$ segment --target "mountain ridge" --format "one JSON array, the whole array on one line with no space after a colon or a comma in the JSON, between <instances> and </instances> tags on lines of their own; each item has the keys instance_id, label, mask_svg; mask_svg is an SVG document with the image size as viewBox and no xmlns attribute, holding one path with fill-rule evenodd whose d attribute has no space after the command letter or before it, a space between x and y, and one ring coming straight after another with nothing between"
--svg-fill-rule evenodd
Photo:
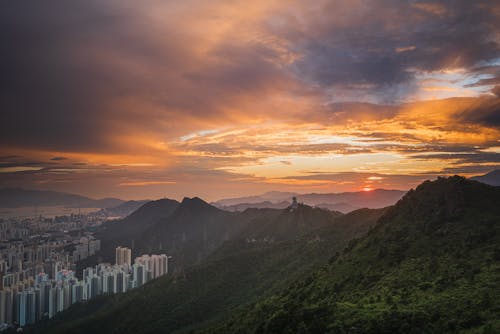
<instances>
[{"instance_id":1,"label":"mountain ridge","mask_svg":"<svg viewBox=\"0 0 500 334\"><path fill-rule=\"evenodd\" d=\"M496 169L486 174L478 176L472 177L471 180L479 181L480 182L495 186L500 186L500 169Z\"/></svg>"},{"instance_id":2,"label":"mountain ridge","mask_svg":"<svg viewBox=\"0 0 500 334\"><path fill-rule=\"evenodd\" d=\"M108 208L115 207L125 202L123 200L116 198L111 198L93 199L85 196L63 192L44 190L29 190L21 188L0 188L0 207L5 208L14 208L30 206L62 206L79 208Z\"/></svg>"},{"instance_id":3,"label":"mountain ridge","mask_svg":"<svg viewBox=\"0 0 500 334\"><path fill-rule=\"evenodd\" d=\"M336 210L340 208L344 210L354 210L360 208L380 208L392 205L404 195L406 191L397 190L376 189L369 191L346 192L336 193L309 193L303 194L283 192L270 192L255 196L225 199L223 199L213 202L212 204L222 209L231 210L236 210L240 205L243 209L249 207L264 207L266 202L272 203L265 207L271 207L278 203L285 201L291 201L292 197L297 197L298 201L308 205L325 207L329 206Z\"/></svg>"},{"instance_id":4,"label":"mountain ridge","mask_svg":"<svg viewBox=\"0 0 500 334\"><path fill-rule=\"evenodd\" d=\"M455 176L425 182L409 192L394 205L383 209L362 209L332 217L334 213L305 205L293 209L248 209L240 213L226 213L245 227L234 237L222 242L201 260L168 277L164 277L130 293L103 298L73 307L53 320L32 329L37 333L103 333L113 330L122 333L153 333L162 332L189 333L310 333L494 333L500 331L500 285L500 206L500 188ZM280 225L272 221L285 223L286 228L318 224L313 228L280 238ZM91 308L99 309L96 313L89 312ZM274 241L268 236L276 232ZM324 215L324 223L317 222Z\"/></svg>"},{"instance_id":5,"label":"mountain ridge","mask_svg":"<svg viewBox=\"0 0 500 334\"><path fill-rule=\"evenodd\" d=\"M276 332L391 333L494 333L500 330L500 318L495 310L500 309L500 288L497 283L500 279L500 207L500 188L455 176L425 182L414 189L382 215L375 226L363 237L352 240L342 253L333 257L326 266L311 273L308 278L296 282L282 292L261 300L243 311L200 332L207 333L253 332L272 333Z\"/></svg>"}]
</instances>

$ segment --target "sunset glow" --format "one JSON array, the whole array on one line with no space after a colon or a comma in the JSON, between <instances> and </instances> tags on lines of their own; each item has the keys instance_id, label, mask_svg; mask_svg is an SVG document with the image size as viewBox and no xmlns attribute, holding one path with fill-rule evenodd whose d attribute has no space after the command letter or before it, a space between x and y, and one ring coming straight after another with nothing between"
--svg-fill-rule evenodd
<instances>
[{"instance_id":1,"label":"sunset glow","mask_svg":"<svg viewBox=\"0 0 500 334\"><path fill-rule=\"evenodd\" d=\"M437 175L479 175L499 167L500 125L500 6L492 1L478 1L453 4L434 2L403 2L383 3L356 1L243 1L171 2L151 1L146 5L128 1L59 3L57 11L38 3L26 9L16 2L0 14L9 35L0 57L3 67L1 96L0 147L0 181L2 186L62 190L96 197L115 196L137 198L200 196L208 200L273 190L313 192L369 191L380 188L405 190ZM459 29L453 26L458 18L463 22Z\"/></svg>"}]
</instances>

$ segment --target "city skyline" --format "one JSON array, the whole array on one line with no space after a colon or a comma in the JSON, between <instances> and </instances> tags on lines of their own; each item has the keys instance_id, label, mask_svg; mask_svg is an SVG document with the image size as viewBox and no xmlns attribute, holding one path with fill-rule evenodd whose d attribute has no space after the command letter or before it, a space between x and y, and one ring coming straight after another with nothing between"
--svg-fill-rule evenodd
<instances>
[{"instance_id":1,"label":"city skyline","mask_svg":"<svg viewBox=\"0 0 500 334\"><path fill-rule=\"evenodd\" d=\"M317 1L309 4L298 1L206 2L191 0L182 3L151 1L146 5L128 1L89 1L38 3L6 2L0 14L2 25L0 37L7 42L0 49L2 73L0 80L0 182L1 186L63 191L94 197L116 197L127 199L200 197L208 200L256 194L272 190L300 192L335 192L369 190L377 188L408 190L423 181L441 175L481 175L500 167L500 5L490 1L380 1Z\"/></svg>"}]
</instances>

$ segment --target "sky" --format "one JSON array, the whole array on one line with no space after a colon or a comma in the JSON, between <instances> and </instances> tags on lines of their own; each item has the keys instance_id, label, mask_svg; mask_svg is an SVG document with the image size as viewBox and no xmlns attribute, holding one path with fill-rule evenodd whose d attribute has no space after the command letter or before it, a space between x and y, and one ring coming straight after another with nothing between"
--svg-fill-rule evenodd
<instances>
[{"instance_id":1,"label":"sky","mask_svg":"<svg viewBox=\"0 0 500 334\"><path fill-rule=\"evenodd\" d=\"M202 0L164 1L154 0L68 0L0 1L0 186L65 191L96 197L118 197L126 199L196 196L209 200L254 194L272 190L303 192L338 192L380 188L405 190L438 175L480 175L500 167L500 3L496 1L386 1Z\"/></svg>"}]
</instances>

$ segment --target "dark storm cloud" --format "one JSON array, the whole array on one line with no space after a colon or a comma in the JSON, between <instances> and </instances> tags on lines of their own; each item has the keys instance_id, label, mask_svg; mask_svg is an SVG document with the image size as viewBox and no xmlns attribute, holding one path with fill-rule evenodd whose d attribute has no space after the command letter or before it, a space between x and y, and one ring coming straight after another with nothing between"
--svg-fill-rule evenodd
<instances>
[{"instance_id":1,"label":"dark storm cloud","mask_svg":"<svg viewBox=\"0 0 500 334\"><path fill-rule=\"evenodd\" d=\"M352 85L353 89L367 85L366 89L387 89L401 83L406 83L414 77L416 72L437 70L462 67L469 69L480 62L490 61L500 57L500 47L498 38L499 18L493 9L499 4L489 1L435 1L431 2L409 1L327 1L324 6L320 6L306 14L291 15L286 22L274 28L292 40L296 40L304 56L296 65L297 71L306 78L323 86Z\"/></svg>"},{"instance_id":2,"label":"dark storm cloud","mask_svg":"<svg viewBox=\"0 0 500 334\"><path fill-rule=\"evenodd\" d=\"M494 98L488 98L480 100L474 105L462 111L458 116L457 122L466 122L476 124L481 124L492 127L496 127L500 126L500 97Z\"/></svg>"},{"instance_id":3,"label":"dark storm cloud","mask_svg":"<svg viewBox=\"0 0 500 334\"><path fill-rule=\"evenodd\" d=\"M214 195L225 181L246 180L233 184L235 192L270 179L275 156L286 176L305 158L341 154L355 161L343 168L354 170L359 167L355 154L397 153L405 157L427 152L478 153L460 163L493 164L499 160L496 155L484 155L477 150L498 147L499 99L493 95L428 104L420 100L413 105L396 103L410 101L414 90L422 88L419 80L433 71L459 69L469 78L457 84L448 80L442 86L461 96L490 90L499 77L499 6L490 1L455 1L431 2L409 1L322 0L307 2L295 0L269 1L220 0L202 1L65 0L17 1L0 0L0 152L0 184L20 184L90 193L97 189L106 196L129 186L166 184L174 179L178 184L175 193L186 195L186 189L205 188ZM327 180L361 182L369 175L348 174L313 175ZM249 175L240 166L259 167L263 174ZM383 105L356 103L370 96ZM440 157L449 163L449 168L462 168L451 159ZM400 184L414 179L401 177Z\"/></svg>"},{"instance_id":4,"label":"dark storm cloud","mask_svg":"<svg viewBox=\"0 0 500 334\"><path fill-rule=\"evenodd\" d=\"M411 158L425 160L433 159L446 160L455 160L457 164L465 164L472 163L476 164L481 163L500 163L500 154L492 152L481 152L479 151L474 153L450 154L440 154L418 155L410 156Z\"/></svg>"},{"instance_id":5,"label":"dark storm cloud","mask_svg":"<svg viewBox=\"0 0 500 334\"><path fill-rule=\"evenodd\" d=\"M269 61L264 61L257 51L226 42L218 48L218 57L227 59L223 62L209 61L194 50L199 43L198 37L190 31L190 20L179 18L164 8L166 19L160 24L146 13L146 8L130 1L67 1L59 0L30 2L22 1L1 1L0 20L0 69L2 74L0 78L0 134L3 146L30 147L66 151L95 152L116 150L119 146L112 136L122 134L162 133L187 131L173 124L177 117L188 116L206 118L219 114L223 103L229 106L240 92L264 89L279 76ZM161 7L162 2L150 1L149 5Z\"/></svg>"},{"instance_id":6,"label":"dark storm cloud","mask_svg":"<svg viewBox=\"0 0 500 334\"><path fill-rule=\"evenodd\" d=\"M37 2L19 1L13 2L2 1L0 16L0 38L3 42L0 51L0 63L2 75L0 82L1 132L2 144L33 145L35 140L50 145L76 147L87 145L91 146L100 142L94 137L86 134L100 125L95 119L98 107L95 103L98 93L92 84L96 69L83 66L74 62L76 46L81 45L94 29L99 29L108 25L108 18L97 15L94 4L89 1L87 6L80 2L69 3L65 1Z\"/></svg>"},{"instance_id":7,"label":"dark storm cloud","mask_svg":"<svg viewBox=\"0 0 500 334\"><path fill-rule=\"evenodd\" d=\"M500 85L496 86L490 91L498 97L500 97Z\"/></svg>"},{"instance_id":8,"label":"dark storm cloud","mask_svg":"<svg viewBox=\"0 0 500 334\"><path fill-rule=\"evenodd\" d=\"M498 31L498 18L491 9L492 2L467 1L430 3L391 1L376 2L324 1L315 6L290 5L298 10L294 13L288 11L285 6L271 15L263 26L266 32L281 40L288 52L300 55L299 59L286 66L274 64L282 55L275 46L259 40L252 44L242 42L237 34L222 39L210 48L210 54L199 54L195 47L211 34L208 26L206 36L197 36L190 28L201 18L195 10L192 16L177 18L168 5L161 27L136 3L128 1L71 1L56 0L31 2L21 1L0 1L0 40L4 41L0 48L0 137L3 145L22 147L93 152L117 150L119 145L113 135L151 133L176 133L175 120L180 117L192 117L203 123L227 116L226 110L250 111L238 107L238 101L257 103L270 92L290 89L289 84L298 78L325 88L333 86L358 92L383 89L382 98L392 102L412 86L410 82L416 71L432 71L453 65L469 68L475 64L499 57L499 45L492 34ZM162 6L161 2L153 1L143 5ZM257 106L251 112L268 113ZM490 73L488 66L483 66L480 73ZM296 86L296 94L309 94ZM494 117L487 122L498 122Z\"/></svg>"}]
</instances>

